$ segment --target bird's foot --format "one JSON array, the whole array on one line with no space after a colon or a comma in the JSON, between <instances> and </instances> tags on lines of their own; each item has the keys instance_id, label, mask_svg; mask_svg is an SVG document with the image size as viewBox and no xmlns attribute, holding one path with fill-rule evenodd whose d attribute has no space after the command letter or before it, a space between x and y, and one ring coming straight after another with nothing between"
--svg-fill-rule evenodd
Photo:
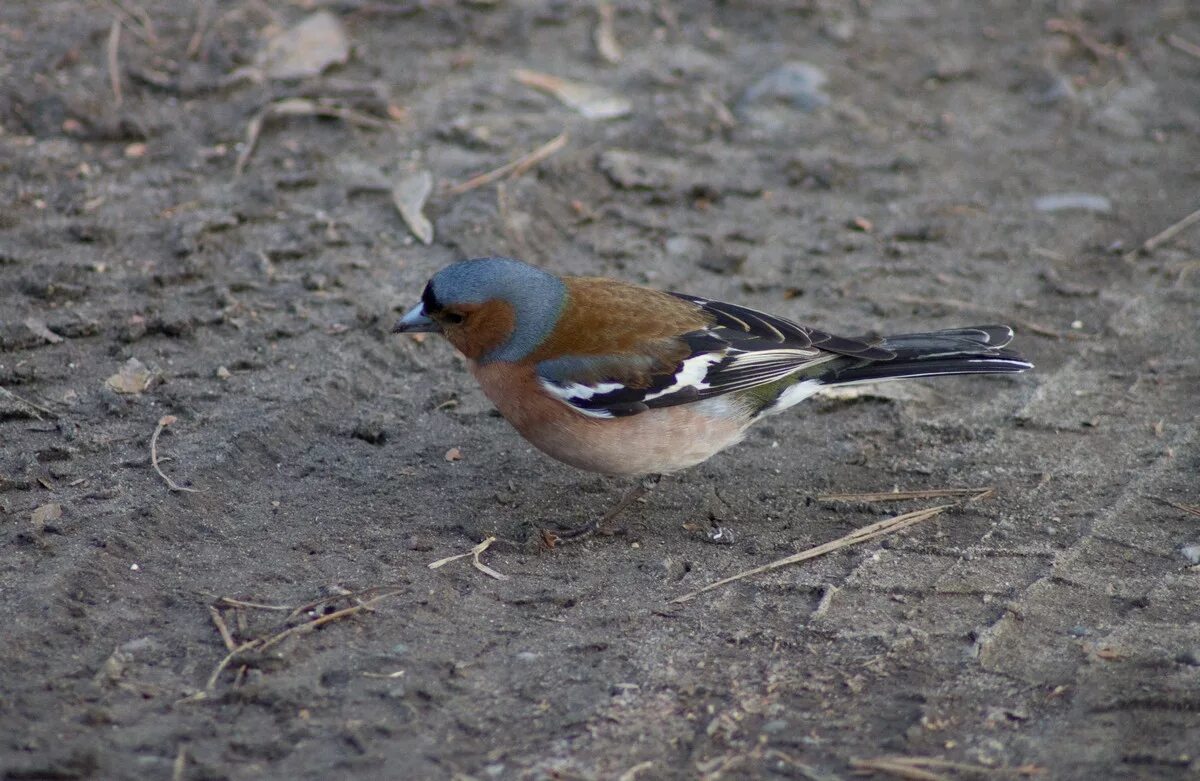
<instances>
[{"instance_id":1,"label":"bird's foot","mask_svg":"<svg viewBox=\"0 0 1200 781\"><path fill-rule=\"evenodd\" d=\"M661 475L650 475L638 482L632 489L628 491L610 511L600 518L595 518L580 526L556 530L541 528L537 529L536 540L542 549L552 549L563 543L578 541L596 535L613 536L626 534L626 527L610 527L611 522L644 495L657 486L661 479Z\"/></svg>"}]
</instances>

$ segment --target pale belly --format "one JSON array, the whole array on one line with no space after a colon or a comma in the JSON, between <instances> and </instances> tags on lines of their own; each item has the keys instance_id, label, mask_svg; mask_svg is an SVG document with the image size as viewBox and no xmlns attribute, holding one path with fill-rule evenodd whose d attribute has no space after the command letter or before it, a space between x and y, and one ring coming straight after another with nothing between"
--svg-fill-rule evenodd
<instances>
[{"instance_id":1,"label":"pale belly","mask_svg":"<svg viewBox=\"0 0 1200 781\"><path fill-rule=\"evenodd\" d=\"M588 418L568 410L570 414L582 418L582 423L516 426L523 437L548 455L580 469L612 475L638 475L670 473L697 465L743 438L746 427L730 420L705 415L693 405L689 407L671 407L649 410L630 417L600 420Z\"/></svg>"},{"instance_id":2,"label":"pale belly","mask_svg":"<svg viewBox=\"0 0 1200 781\"><path fill-rule=\"evenodd\" d=\"M580 469L612 475L633 476L675 472L700 463L742 439L751 418L732 406L730 400L718 398L685 405L653 409L627 417L603 419L586 416L537 390L515 394L513 377L494 376L490 367L472 368L483 389L501 413L527 441L553 458Z\"/></svg>"}]
</instances>

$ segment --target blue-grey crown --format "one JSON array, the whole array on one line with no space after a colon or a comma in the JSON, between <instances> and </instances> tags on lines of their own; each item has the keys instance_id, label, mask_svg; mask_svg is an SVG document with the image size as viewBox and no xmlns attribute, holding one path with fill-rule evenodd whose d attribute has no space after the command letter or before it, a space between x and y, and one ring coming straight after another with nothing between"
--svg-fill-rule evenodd
<instances>
[{"instance_id":1,"label":"blue-grey crown","mask_svg":"<svg viewBox=\"0 0 1200 781\"><path fill-rule=\"evenodd\" d=\"M428 290L440 305L479 304L494 300L504 301L512 308L515 320L513 332L508 340L482 357L480 363L496 361L519 361L534 351L552 332L568 297L566 287L557 277L520 261L501 257L486 257L459 262L442 269L430 280Z\"/></svg>"}]
</instances>

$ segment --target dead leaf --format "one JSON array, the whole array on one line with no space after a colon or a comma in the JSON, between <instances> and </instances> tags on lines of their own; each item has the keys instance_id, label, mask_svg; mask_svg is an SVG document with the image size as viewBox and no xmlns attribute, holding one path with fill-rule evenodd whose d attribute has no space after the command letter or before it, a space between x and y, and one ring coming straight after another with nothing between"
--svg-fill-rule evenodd
<instances>
[{"instance_id":1,"label":"dead leaf","mask_svg":"<svg viewBox=\"0 0 1200 781\"><path fill-rule=\"evenodd\" d=\"M319 11L272 38L258 56L258 64L270 79L297 79L320 75L328 66L345 63L348 59L350 50L349 39L339 19L328 11Z\"/></svg>"},{"instance_id":2,"label":"dead leaf","mask_svg":"<svg viewBox=\"0 0 1200 781\"><path fill-rule=\"evenodd\" d=\"M47 503L36 508L31 515L31 521L38 531L42 530L46 524L61 518L63 514L63 510L61 505L57 503Z\"/></svg>"},{"instance_id":3,"label":"dead leaf","mask_svg":"<svg viewBox=\"0 0 1200 781\"><path fill-rule=\"evenodd\" d=\"M36 335L44 339L51 344L57 344L64 341L62 337L50 330L44 322L36 318L30 317L23 322L25 326Z\"/></svg>"},{"instance_id":4,"label":"dead leaf","mask_svg":"<svg viewBox=\"0 0 1200 781\"><path fill-rule=\"evenodd\" d=\"M551 95L589 119L610 119L624 116L632 112L632 103L628 99L605 88L585 83L567 80L547 74L518 68L513 75L518 82Z\"/></svg>"},{"instance_id":5,"label":"dead leaf","mask_svg":"<svg viewBox=\"0 0 1200 781\"><path fill-rule=\"evenodd\" d=\"M447 462L454 462L462 460L463 456L461 451L458 447L453 447L446 452L444 457Z\"/></svg>"},{"instance_id":6,"label":"dead leaf","mask_svg":"<svg viewBox=\"0 0 1200 781\"><path fill-rule=\"evenodd\" d=\"M426 245L431 244L434 236L433 225L423 213L424 207L432 191L433 177L429 171L421 170L402 179L392 190L393 203L413 235Z\"/></svg>"},{"instance_id":7,"label":"dead leaf","mask_svg":"<svg viewBox=\"0 0 1200 781\"><path fill-rule=\"evenodd\" d=\"M123 364L117 374L113 375L106 380L106 385L114 391L124 394L139 394L145 391L154 379L154 374L138 358L132 357Z\"/></svg>"}]
</instances>

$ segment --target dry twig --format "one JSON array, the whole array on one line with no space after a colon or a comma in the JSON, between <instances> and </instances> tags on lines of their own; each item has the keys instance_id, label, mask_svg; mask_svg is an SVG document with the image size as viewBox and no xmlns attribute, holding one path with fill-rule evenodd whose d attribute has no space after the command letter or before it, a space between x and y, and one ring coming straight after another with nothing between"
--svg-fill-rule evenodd
<instances>
[{"instance_id":1,"label":"dry twig","mask_svg":"<svg viewBox=\"0 0 1200 781\"><path fill-rule=\"evenodd\" d=\"M457 196L486 185L505 177L517 178L563 148L568 140L568 135L565 131L553 139L529 153L498 168L473 177L459 184L447 186L444 191L447 196Z\"/></svg>"},{"instance_id":2,"label":"dry twig","mask_svg":"<svg viewBox=\"0 0 1200 781\"><path fill-rule=\"evenodd\" d=\"M894 516L854 531L836 540L816 546L807 550L711 583L701 588L670 600L670 605L688 601L699 595L740 580L769 572L877 538L909 527L935 516L956 505L946 504Z\"/></svg>"},{"instance_id":3,"label":"dry twig","mask_svg":"<svg viewBox=\"0 0 1200 781\"><path fill-rule=\"evenodd\" d=\"M151 461L153 468L166 483L171 491L198 493L198 489L178 485L162 471L157 451L157 441L164 428L178 421L175 416L168 415L160 418L152 435L150 443Z\"/></svg>"},{"instance_id":4,"label":"dry twig","mask_svg":"<svg viewBox=\"0 0 1200 781\"><path fill-rule=\"evenodd\" d=\"M1172 239L1179 234L1196 224L1200 222L1200 208L1193 212L1148 239L1136 248L1125 254L1124 260L1128 262L1132 261L1140 254L1150 254L1158 247Z\"/></svg>"}]
</instances>

